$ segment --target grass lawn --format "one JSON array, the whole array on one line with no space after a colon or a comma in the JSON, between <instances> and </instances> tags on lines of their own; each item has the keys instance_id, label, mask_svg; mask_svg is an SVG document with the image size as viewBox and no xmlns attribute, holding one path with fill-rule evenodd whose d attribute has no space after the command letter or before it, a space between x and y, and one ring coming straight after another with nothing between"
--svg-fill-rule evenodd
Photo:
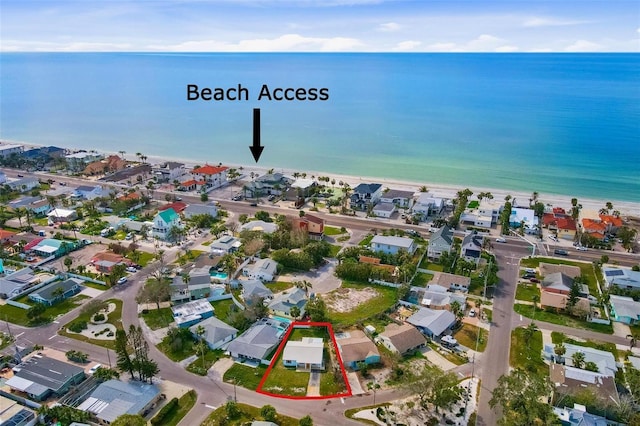
<instances>
[{"instance_id":1,"label":"grass lawn","mask_svg":"<svg viewBox=\"0 0 640 426\"><path fill-rule=\"evenodd\" d=\"M346 392L346 387L343 379L341 375L338 379L331 371L327 370L328 371L321 374L320 383L320 394L325 396L340 394Z\"/></svg>"},{"instance_id":2,"label":"grass lawn","mask_svg":"<svg viewBox=\"0 0 640 426\"><path fill-rule=\"evenodd\" d=\"M331 236L343 234L344 232L339 228L331 226L326 226L325 224L324 229L324 235Z\"/></svg>"},{"instance_id":3,"label":"grass lawn","mask_svg":"<svg viewBox=\"0 0 640 426\"><path fill-rule=\"evenodd\" d=\"M435 351L446 359L458 366L465 364L470 361L468 359L457 354L446 350L444 351L439 351L440 347L433 343L428 343L430 348Z\"/></svg>"},{"instance_id":4,"label":"grass lawn","mask_svg":"<svg viewBox=\"0 0 640 426\"><path fill-rule=\"evenodd\" d=\"M136 263L143 267L145 267L149 262L153 261L154 257L154 254L147 252L138 250L138 259ZM127 255L128 258L130 258L130 255Z\"/></svg>"},{"instance_id":5,"label":"grass lawn","mask_svg":"<svg viewBox=\"0 0 640 426\"><path fill-rule=\"evenodd\" d=\"M533 305L515 304L514 309L516 312L526 317L545 322L577 328L595 331L602 333L611 334L613 333L613 329L611 325L592 323L564 314L552 312L548 312L539 308L535 310L535 318L534 315L534 309Z\"/></svg>"},{"instance_id":6,"label":"grass lawn","mask_svg":"<svg viewBox=\"0 0 640 426\"><path fill-rule=\"evenodd\" d=\"M155 346L170 359L175 362L179 362L197 353L196 352L195 342L192 340L183 343L182 347L177 350L177 351L172 348L170 344L170 339L167 335L160 343Z\"/></svg>"},{"instance_id":7,"label":"grass lawn","mask_svg":"<svg viewBox=\"0 0 640 426\"><path fill-rule=\"evenodd\" d=\"M411 283L413 286L426 287L426 286L433 278L433 274L428 273L418 272L415 276Z\"/></svg>"},{"instance_id":8,"label":"grass lawn","mask_svg":"<svg viewBox=\"0 0 640 426\"><path fill-rule=\"evenodd\" d=\"M282 353L281 353L270 372L268 377L264 383L262 389L265 391L277 394L296 396L306 396L307 388L310 376L310 372L299 372L292 368L285 367L282 361Z\"/></svg>"},{"instance_id":9,"label":"grass lawn","mask_svg":"<svg viewBox=\"0 0 640 426\"><path fill-rule=\"evenodd\" d=\"M439 264L434 263L430 263L426 261L426 257L425 257L420 265L420 268L434 271L439 272L443 272L443 266Z\"/></svg>"},{"instance_id":10,"label":"grass lawn","mask_svg":"<svg viewBox=\"0 0 640 426\"><path fill-rule=\"evenodd\" d=\"M492 309L484 308L483 307L483 311L486 316L487 319L490 323L492 320Z\"/></svg>"},{"instance_id":11,"label":"grass lawn","mask_svg":"<svg viewBox=\"0 0 640 426\"><path fill-rule=\"evenodd\" d=\"M124 240L127 234L124 230L118 230L115 234L111 236L112 239L119 240Z\"/></svg>"},{"instance_id":12,"label":"grass lawn","mask_svg":"<svg viewBox=\"0 0 640 426\"><path fill-rule=\"evenodd\" d=\"M225 382L232 383L235 379L237 385L244 387L250 390L256 390L257 387L263 376L266 371L266 366L262 365L255 368L240 364L235 363L232 367L224 373L223 379Z\"/></svg>"},{"instance_id":13,"label":"grass lawn","mask_svg":"<svg viewBox=\"0 0 640 426\"><path fill-rule=\"evenodd\" d=\"M204 246L209 246L211 245L213 241L206 241L201 244Z\"/></svg>"},{"instance_id":14,"label":"grass lawn","mask_svg":"<svg viewBox=\"0 0 640 426\"><path fill-rule=\"evenodd\" d=\"M541 354L543 346L542 339L542 333L536 330L530 338L526 334L526 328L520 327L512 331L511 336L510 359L510 365L515 368L522 368L528 371L531 371L544 376L548 375L549 367L543 362Z\"/></svg>"},{"instance_id":15,"label":"grass lawn","mask_svg":"<svg viewBox=\"0 0 640 426\"><path fill-rule=\"evenodd\" d=\"M242 403L238 403L237 406L240 410L240 416L235 419L227 419L226 409L224 405L213 411L204 421L200 426L241 426L249 424L255 420L262 420L263 418L260 414L261 408L248 405ZM283 426L299 426L299 420L278 413L276 420L276 424Z\"/></svg>"},{"instance_id":16,"label":"grass lawn","mask_svg":"<svg viewBox=\"0 0 640 426\"><path fill-rule=\"evenodd\" d=\"M538 296L538 303L540 300L540 290L537 285L532 283L533 284L518 284L517 286L515 298L519 300L530 301L528 302L533 302L533 296L536 295Z\"/></svg>"},{"instance_id":17,"label":"grass lawn","mask_svg":"<svg viewBox=\"0 0 640 426\"><path fill-rule=\"evenodd\" d=\"M235 305L231 299L224 299L222 300L210 302L214 309L214 313L217 318L223 321L226 320L230 312L232 306Z\"/></svg>"},{"instance_id":18,"label":"grass lawn","mask_svg":"<svg viewBox=\"0 0 640 426\"><path fill-rule=\"evenodd\" d=\"M164 416L162 424L166 426L176 426L188 412L192 409L195 404L197 400L197 393L193 390L191 390L179 398L177 406L172 410Z\"/></svg>"},{"instance_id":19,"label":"grass lawn","mask_svg":"<svg viewBox=\"0 0 640 426\"><path fill-rule=\"evenodd\" d=\"M108 285L104 285L95 283L88 281L84 281L82 285L86 287L88 287L103 291L107 290L109 289ZM88 276L87 273L88 272L85 272L85 276Z\"/></svg>"},{"instance_id":20,"label":"grass lawn","mask_svg":"<svg viewBox=\"0 0 640 426\"><path fill-rule=\"evenodd\" d=\"M560 343L564 343L587 347L609 352L613 354L616 359L620 356L618 350L615 344L611 343L595 341L591 340L583 341L579 341L571 338L567 336L562 333L556 332L551 333L552 342L555 344Z\"/></svg>"},{"instance_id":21,"label":"grass lawn","mask_svg":"<svg viewBox=\"0 0 640 426\"><path fill-rule=\"evenodd\" d=\"M480 332L480 338L478 342L478 352L483 352L486 348L488 340L488 334L487 330L478 327L470 324L465 323L453 336L460 344L469 348L475 350L476 346L476 342L478 338L478 332Z\"/></svg>"},{"instance_id":22,"label":"grass lawn","mask_svg":"<svg viewBox=\"0 0 640 426\"><path fill-rule=\"evenodd\" d=\"M521 260L521 266L526 267L534 268L538 267L540 263L558 264L575 266L580 268L581 272L581 275L585 277L589 288L590 294L595 295L599 294L598 290L597 281L593 265L589 263L574 262L563 259L548 258L540 257L536 257L534 258Z\"/></svg>"},{"instance_id":23,"label":"grass lawn","mask_svg":"<svg viewBox=\"0 0 640 426\"><path fill-rule=\"evenodd\" d=\"M78 340L111 349L115 349L115 340L101 340L89 338L81 334L67 332L66 328L73 322L78 321L85 321L90 322L90 315L80 313L76 319L71 321L61 328L58 334ZM123 329L121 320L122 316L122 301L117 299L108 299L106 303L114 303L116 306L115 310L108 315L107 323L114 325L118 329Z\"/></svg>"},{"instance_id":24,"label":"grass lawn","mask_svg":"<svg viewBox=\"0 0 640 426\"><path fill-rule=\"evenodd\" d=\"M375 236L371 235L368 235L362 240L358 243L358 245L363 246L368 246L373 238Z\"/></svg>"},{"instance_id":25,"label":"grass lawn","mask_svg":"<svg viewBox=\"0 0 640 426\"><path fill-rule=\"evenodd\" d=\"M188 262L196 260L200 255L204 253L204 251L198 250L189 250L188 253L181 256L176 259L174 263L176 263L180 265L188 263Z\"/></svg>"},{"instance_id":26,"label":"grass lawn","mask_svg":"<svg viewBox=\"0 0 640 426\"><path fill-rule=\"evenodd\" d=\"M57 317L65 314L77 307L83 299L84 300L91 297L84 295L76 295L76 296L62 301L46 309L44 316L48 316L54 319Z\"/></svg>"},{"instance_id":27,"label":"grass lawn","mask_svg":"<svg viewBox=\"0 0 640 426\"><path fill-rule=\"evenodd\" d=\"M371 325L375 328L377 333L382 333L387 325L393 322L386 314L381 314L367 319L362 323L365 325Z\"/></svg>"},{"instance_id":28,"label":"grass lawn","mask_svg":"<svg viewBox=\"0 0 640 426\"><path fill-rule=\"evenodd\" d=\"M293 287L295 283L291 282L281 281L277 281L273 283L266 283L266 287L270 289L273 293L275 293L283 291Z\"/></svg>"},{"instance_id":29,"label":"grass lawn","mask_svg":"<svg viewBox=\"0 0 640 426\"><path fill-rule=\"evenodd\" d=\"M396 288L381 286L372 286L368 284L359 283L347 281L343 281L342 288L349 288L358 289L373 288L378 292L378 296L371 299L364 303L358 305L352 310L348 312L335 312L328 308L328 316L335 327L346 327L368 319L386 311L397 302Z\"/></svg>"},{"instance_id":30,"label":"grass lawn","mask_svg":"<svg viewBox=\"0 0 640 426\"><path fill-rule=\"evenodd\" d=\"M210 350L210 349L205 352L204 357L204 364L203 362L203 358L198 352L198 358L187 366L187 371L203 376L206 376L208 371L214 363L224 356L223 351L219 350Z\"/></svg>"},{"instance_id":31,"label":"grass lawn","mask_svg":"<svg viewBox=\"0 0 640 426\"><path fill-rule=\"evenodd\" d=\"M147 325L150 329L155 330L169 326L174 320L171 308L162 308L160 309L152 309L147 312L140 315L144 320Z\"/></svg>"},{"instance_id":32,"label":"grass lawn","mask_svg":"<svg viewBox=\"0 0 640 426\"><path fill-rule=\"evenodd\" d=\"M329 257L334 258L335 258L342 247L338 245L330 245L330 252Z\"/></svg>"},{"instance_id":33,"label":"grass lawn","mask_svg":"<svg viewBox=\"0 0 640 426\"><path fill-rule=\"evenodd\" d=\"M0 318L8 321L15 324L23 326L31 326L29 318L27 318L27 310L19 308L14 306L8 305L0 305Z\"/></svg>"}]
</instances>

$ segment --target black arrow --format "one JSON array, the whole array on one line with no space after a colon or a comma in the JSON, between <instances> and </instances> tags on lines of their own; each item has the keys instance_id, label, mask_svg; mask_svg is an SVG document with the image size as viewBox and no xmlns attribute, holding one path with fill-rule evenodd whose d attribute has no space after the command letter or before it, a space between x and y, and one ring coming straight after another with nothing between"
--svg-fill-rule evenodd
<instances>
[{"instance_id":1,"label":"black arrow","mask_svg":"<svg viewBox=\"0 0 640 426\"><path fill-rule=\"evenodd\" d=\"M260 108L253 108L253 145L249 147L254 158L256 163L258 162L261 155L265 147L260 145Z\"/></svg>"}]
</instances>

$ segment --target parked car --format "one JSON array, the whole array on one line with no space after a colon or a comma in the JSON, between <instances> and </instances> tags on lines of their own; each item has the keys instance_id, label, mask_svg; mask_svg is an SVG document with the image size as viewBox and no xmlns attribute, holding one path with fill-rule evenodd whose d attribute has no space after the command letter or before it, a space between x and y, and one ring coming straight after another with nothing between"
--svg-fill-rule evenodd
<instances>
[{"instance_id":1,"label":"parked car","mask_svg":"<svg viewBox=\"0 0 640 426\"><path fill-rule=\"evenodd\" d=\"M530 278L530 282L533 283L540 283L540 280L536 278Z\"/></svg>"},{"instance_id":2,"label":"parked car","mask_svg":"<svg viewBox=\"0 0 640 426\"><path fill-rule=\"evenodd\" d=\"M523 279L527 279L536 278L536 274L533 274L527 273L522 276Z\"/></svg>"},{"instance_id":3,"label":"parked car","mask_svg":"<svg viewBox=\"0 0 640 426\"><path fill-rule=\"evenodd\" d=\"M119 279L118 278L117 283L119 285L121 285L127 282L129 280L125 277L123 277Z\"/></svg>"},{"instance_id":4,"label":"parked car","mask_svg":"<svg viewBox=\"0 0 640 426\"><path fill-rule=\"evenodd\" d=\"M137 272L137 269L133 266L128 266L126 269L127 272L133 273Z\"/></svg>"},{"instance_id":5,"label":"parked car","mask_svg":"<svg viewBox=\"0 0 640 426\"><path fill-rule=\"evenodd\" d=\"M275 200L276 196L272 194L272 196L271 194L268 198L268 201L272 201Z\"/></svg>"},{"instance_id":6,"label":"parked car","mask_svg":"<svg viewBox=\"0 0 640 426\"><path fill-rule=\"evenodd\" d=\"M475 317L476 315L475 309L471 309L469 312L469 317Z\"/></svg>"},{"instance_id":7,"label":"parked car","mask_svg":"<svg viewBox=\"0 0 640 426\"><path fill-rule=\"evenodd\" d=\"M568 251L561 249L555 249L554 252L554 254L558 255L567 256L569 255Z\"/></svg>"},{"instance_id":8,"label":"parked car","mask_svg":"<svg viewBox=\"0 0 640 426\"><path fill-rule=\"evenodd\" d=\"M102 364L98 363L92 367L91 368L88 373L88 374L93 375L98 369L102 367Z\"/></svg>"},{"instance_id":9,"label":"parked car","mask_svg":"<svg viewBox=\"0 0 640 426\"><path fill-rule=\"evenodd\" d=\"M529 274L535 274L536 272L536 270L532 268L525 268L525 272Z\"/></svg>"},{"instance_id":10,"label":"parked car","mask_svg":"<svg viewBox=\"0 0 640 426\"><path fill-rule=\"evenodd\" d=\"M581 246L577 246L576 249L580 251L586 251L588 250L587 247Z\"/></svg>"},{"instance_id":11,"label":"parked car","mask_svg":"<svg viewBox=\"0 0 640 426\"><path fill-rule=\"evenodd\" d=\"M506 239L503 237L498 237L497 239L496 237L496 242L502 243L506 243Z\"/></svg>"},{"instance_id":12,"label":"parked car","mask_svg":"<svg viewBox=\"0 0 640 426\"><path fill-rule=\"evenodd\" d=\"M258 205L258 204L254 202L249 204L251 205L249 206L253 207L257 207Z\"/></svg>"}]
</instances>

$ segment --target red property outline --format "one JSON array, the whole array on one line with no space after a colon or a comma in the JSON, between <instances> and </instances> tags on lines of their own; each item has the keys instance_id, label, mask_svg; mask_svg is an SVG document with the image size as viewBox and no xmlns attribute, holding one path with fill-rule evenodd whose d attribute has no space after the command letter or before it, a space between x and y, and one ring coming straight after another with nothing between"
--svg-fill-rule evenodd
<instances>
[{"instance_id":1,"label":"red property outline","mask_svg":"<svg viewBox=\"0 0 640 426\"><path fill-rule=\"evenodd\" d=\"M288 330L264 375L257 387L256 392L269 396L288 399L299 400L318 400L352 396L352 391L347 377L345 368L336 342L334 332L331 323L327 322L302 322L296 321L291 323ZM321 396L292 396L272 393L262 390L264 384L288 340L290 335L296 326L311 327L325 327L328 329L335 351L341 371L344 382L346 384L347 392L340 394Z\"/></svg>"}]
</instances>

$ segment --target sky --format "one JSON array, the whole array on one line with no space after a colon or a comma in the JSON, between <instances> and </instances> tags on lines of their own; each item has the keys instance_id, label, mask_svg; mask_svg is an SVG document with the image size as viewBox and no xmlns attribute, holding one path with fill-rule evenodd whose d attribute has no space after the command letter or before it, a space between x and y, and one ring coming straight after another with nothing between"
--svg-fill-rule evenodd
<instances>
[{"instance_id":1,"label":"sky","mask_svg":"<svg viewBox=\"0 0 640 426\"><path fill-rule=\"evenodd\" d=\"M502 0L496 1L466 0L162 0L0 0L0 51L72 51L229 52L578 52L640 52L640 0Z\"/></svg>"}]
</instances>

